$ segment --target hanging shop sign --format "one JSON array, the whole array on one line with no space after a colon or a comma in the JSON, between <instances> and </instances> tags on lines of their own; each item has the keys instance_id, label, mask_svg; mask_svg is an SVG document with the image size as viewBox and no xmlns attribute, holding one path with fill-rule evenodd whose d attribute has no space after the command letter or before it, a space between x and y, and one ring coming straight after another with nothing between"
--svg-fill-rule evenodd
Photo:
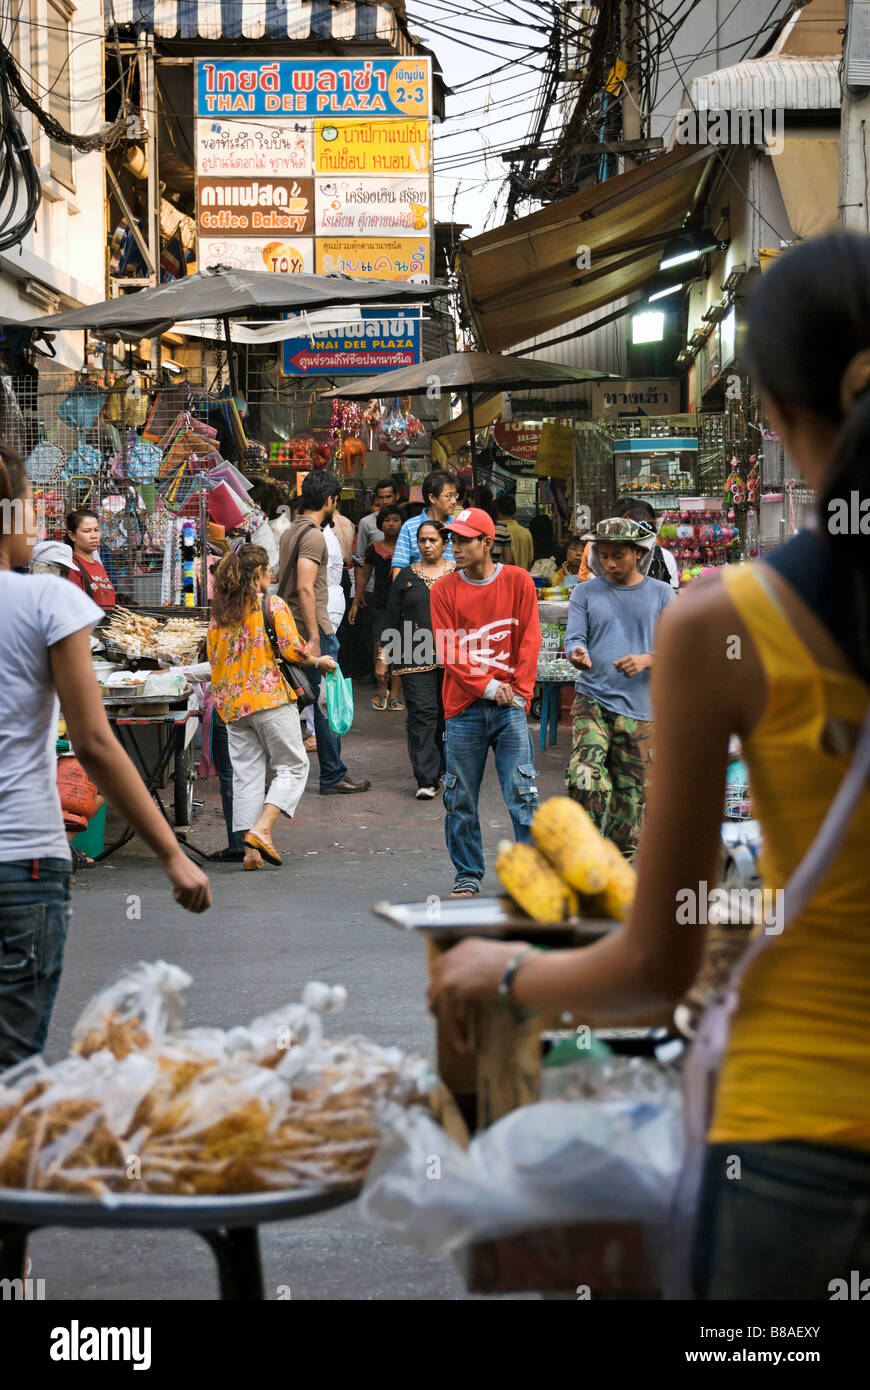
<instances>
[{"instance_id":1,"label":"hanging shop sign","mask_svg":"<svg viewBox=\"0 0 870 1390\"><path fill-rule=\"evenodd\" d=\"M284 340L283 369L286 375L322 375L327 376L384 372L419 363L422 359L420 310L384 307L363 309L360 323L343 325L341 331L312 338L296 338Z\"/></svg>"},{"instance_id":2,"label":"hanging shop sign","mask_svg":"<svg viewBox=\"0 0 870 1390\"><path fill-rule=\"evenodd\" d=\"M680 407L680 384L678 379L658 378L626 379L619 381L598 382L591 384L591 403L592 415L596 418L616 418L625 416L668 415L676 413Z\"/></svg>"},{"instance_id":3,"label":"hanging shop sign","mask_svg":"<svg viewBox=\"0 0 870 1390\"><path fill-rule=\"evenodd\" d=\"M236 269L285 273L313 273L314 259L314 239L284 236L244 237L207 237L201 235L199 239L199 265L201 269L220 264Z\"/></svg>"},{"instance_id":4,"label":"hanging shop sign","mask_svg":"<svg viewBox=\"0 0 870 1390\"><path fill-rule=\"evenodd\" d=\"M198 60L196 72L196 115L200 117L223 116L360 116L381 118L430 115L431 60L414 56L398 58L334 58Z\"/></svg>"},{"instance_id":5,"label":"hanging shop sign","mask_svg":"<svg viewBox=\"0 0 870 1390\"><path fill-rule=\"evenodd\" d=\"M198 182L198 209L197 228L201 236L217 233L235 237L261 236L265 233L290 233L298 235L310 235L313 229L313 180L243 178L221 179L201 177Z\"/></svg>"},{"instance_id":6,"label":"hanging shop sign","mask_svg":"<svg viewBox=\"0 0 870 1390\"><path fill-rule=\"evenodd\" d=\"M429 168L430 153L428 120L394 121L315 121L314 126L314 164L316 174L336 174L425 175Z\"/></svg>"},{"instance_id":7,"label":"hanging shop sign","mask_svg":"<svg viewBox=\"0 0 870 1390\"><path fill-rule=\"evenodd\" d=\"M321 274L339 273L359 278L371 278L418 283L428 283L430 276L430 248L428 239L420 240L413 238L372 238L338 239L318 237L316 241L316 273Z\"/></svg>"},{"instance_id":8,"label":"hanging shop sign","mask_svg":"<svg viewBox=\"0 0 870 1390\"><path fill-rule=\"evenodd\" d=\"M430 232L429 182L427 178L380 178L368 177L355 179L316 178L314 182L315 196L315 231L318 236L385 236Z\"/></svg>"},{"instance_id":9,"label":"hanging shop sign","mask_svg":"<svg viewBox=\"0 0 870 1390\"><path fill-rule=\"evenodd\" d=\"M260 123L237 120L220 121L203 119L196 122L196 167L200 176L223 176L252 175L271 177L287 177L310 176L313 170L313 123L309 121L272 121Z\"/></svg>"},{"instance_id":10,"label":"hanging shop sign","mask_svg":"<svg viewBox=\"0 0 870 1390\"><path fill-rule=\"evenodd\" d=\"M493 441L502 452L512 458L529 463L535 463L540 441L540 425L528 424L518 420L508 422L500 421L493 426Z\"/></svg>"}]
</instances>

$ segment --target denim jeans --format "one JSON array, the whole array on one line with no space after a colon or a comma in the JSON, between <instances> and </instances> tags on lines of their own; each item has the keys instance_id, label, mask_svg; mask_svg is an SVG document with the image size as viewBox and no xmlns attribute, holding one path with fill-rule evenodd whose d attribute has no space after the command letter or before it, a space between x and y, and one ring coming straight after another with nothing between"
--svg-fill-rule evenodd
<instances>
[{"instance_id":1,"label":"denim jeans","mask_svg":"<svg viewBox=\"0 0 870 1390\"><path fill-rule=\"evenodd\" d=\"M244 836L242 832L233 830L233 769L229 751L227 726L215 708L213 712L212 729L212 754L219 781L223 815L227 830L228 847L233 850L244 851Z\"/></svg>"},{"instance_id":2,"label":"denim jeans","mask_svg":"<svg viewBox=\"0 0 870 1390\"><path fill-rule=\"evenodd\" d=\"M61 974L65 942L71 913L70 892L71 867L68 860L52 859L0 862L0 1070L43 1050Z\"/></svg>"},{"instance_id":3,"label":"denim jeans","mask_svg":"<svg viewBox=\"0 0 870 1390\"><path fill-rule=\"evenodd\" d=\"M830 1300L840 1279L849 1285L852 1270L858 1271L858 1281L870 1277L870 1151L792 1141L756 1143L717 1143L708 1147L695 1234L692 1273L696 1297L708 1300Z\"/></svg>"},{"instance_id":4,"label":"denim jeans","mask_svg":"<svg viewBox=\"0 0 870 1390\"><path fill-rule=\"evenodd\" d=\"M455 868L457 885L463 881L481 882L485 872L478 808L478 799L489 750L493 750L501 791L511 816L515 839L521 842L531 842L530 824L538 805L537 778L533 751L524 708L497 705L494 701L478 699L460 713L447 719L445 736L446 768L444 779L445 828L447 847Z\"/></svg>"},{"instance_id":5,"label":"denim jeans","mask_svg":"<svg viewBox=\"0 0 870 1390\"><path fill-rule=\"evenodd\" d=\"M341 740L332 733L328 722L316 704L314 710L314 720L320 775L320 789L324 790L335 786L349 775L341 757ZM321 655L337 658L340 644L335 634L326 634L319 628ZM316 698L319 693L322 674L318 669L311 669L308 673Z\"/></svg>"}]
</instances>

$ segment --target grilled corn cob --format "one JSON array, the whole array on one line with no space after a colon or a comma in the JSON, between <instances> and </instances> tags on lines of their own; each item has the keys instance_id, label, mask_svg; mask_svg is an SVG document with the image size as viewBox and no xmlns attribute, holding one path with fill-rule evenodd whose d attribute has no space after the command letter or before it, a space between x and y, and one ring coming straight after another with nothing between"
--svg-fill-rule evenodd
<instances>
[{"instance_id":1,"label":"grilled corn cob","mask_svg":"<svg viewBox=\"0 0 870 1390\"><path fill-rule=\"evenodd\" d=\"M611 841L603 838L603 863L608 876L606 885L602 891L592 897L587 905L590 911L619 919L626 917L634 901L637 873Z\"/></svg>"},{"instance_id":2,"label":"grilled corn cob","mask_svg":"<svg viewBox=\"0 0 870 1390\"><path fill-rule=\"evenodd\" d=\"M533 819L531 828L535 845L569 885L584 894L595 894L605 889L608 879L608 871L603 847L606 842L585 810L568 797L551 797L540 806Z\"/></svg>"},{"instance_id":3,"label":"grilled corn cob","mask_svg":"<svg viewBox=\"0 0 870 1390\"><path fill-rule=\"evenodd\" d=\"M579 900L572 888L564 882L543 857L532 845L501 841L495 868L500 880L511 896L525 912L535 920L544 923L561 921L579 913Z\"/></svg>"}]
</instances>

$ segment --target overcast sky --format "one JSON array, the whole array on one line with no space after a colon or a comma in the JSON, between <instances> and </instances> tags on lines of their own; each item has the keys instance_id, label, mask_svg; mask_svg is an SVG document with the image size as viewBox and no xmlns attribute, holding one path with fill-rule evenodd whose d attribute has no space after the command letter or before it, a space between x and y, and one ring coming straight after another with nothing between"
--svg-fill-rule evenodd
<instances>
[{"instance_id":1,"label":"overcast sky","mask_svg":"<svg viewBox=\"0 0 870 1390\"><path fill-rule=\"evenodd\" d=\"M447 98L447 120L435 126L435 210L437 220L467 222L472 227L466 237L504 221L504 189L495 214L492 207L508 168L495 150L524 145L530 130L541 87L541 72L546 54L528 51L547 44L550 14L537 0L504 0L497 6L463 0L408 0L409 30L437 54L447 86L456 92ZM541 25L544 33L522 24L522 18Z\"/></svg>"}]
</instances>

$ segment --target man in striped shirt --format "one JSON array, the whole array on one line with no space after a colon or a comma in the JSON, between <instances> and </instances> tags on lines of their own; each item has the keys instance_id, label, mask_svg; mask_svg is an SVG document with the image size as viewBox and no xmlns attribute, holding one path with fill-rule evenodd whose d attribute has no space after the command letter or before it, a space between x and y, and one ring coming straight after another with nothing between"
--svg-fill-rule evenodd
<instances>
[{"instance_id":1,"label":"man in striped shirt","mask_svg":"<svg viewBox=\"0 0 870 1390\"><path fill-rule=\"evenodd\" d=\"M416 539L419 528L424 520L431 520L442 527L452 520L452 515L459 496L459 484L455 474L446 470L435 470L424 479L422 487L425 509L420 515L405 522L402 527L397 540L393 558L392 576L394 580L401 569L420 560L420 554ZM448 543L444 551L444 559L453 560L452 546Z\"/></svg>"}]
</instances>

